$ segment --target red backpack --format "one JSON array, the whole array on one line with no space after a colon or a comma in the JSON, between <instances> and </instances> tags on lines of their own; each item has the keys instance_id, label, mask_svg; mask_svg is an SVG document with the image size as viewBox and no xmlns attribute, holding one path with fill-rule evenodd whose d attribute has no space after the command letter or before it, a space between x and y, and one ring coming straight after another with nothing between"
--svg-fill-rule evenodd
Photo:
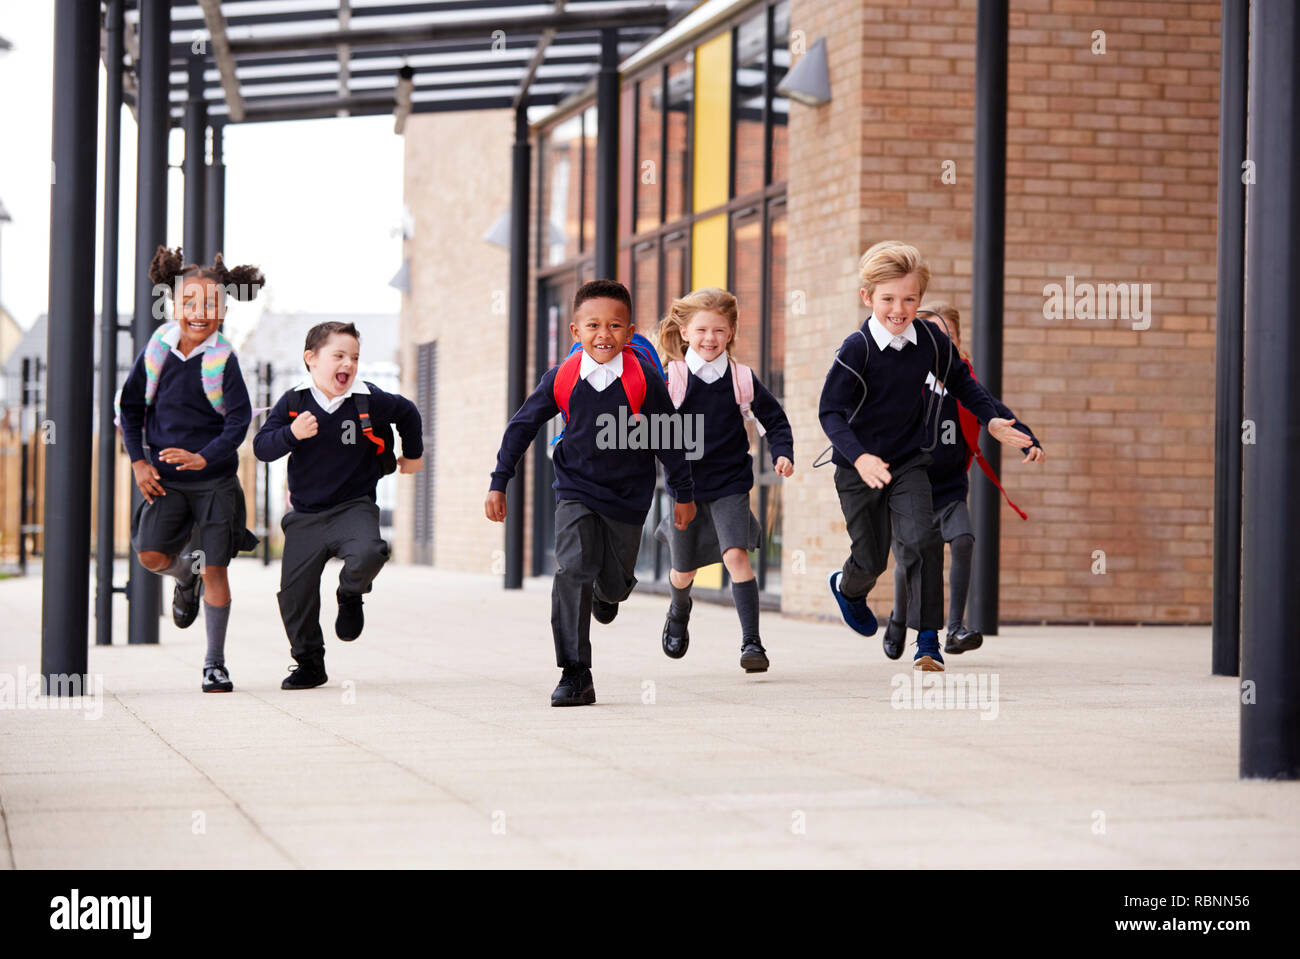
<instances>
[{"instance_id":1,"label":"red backpack","mask_svg":"<svg viewBox=\"0 0 1300 959\"><path fill-rule=\"evenodd\" d=\"M579 350L570 354L558 368L553 384L553 396L566 424L569 418L569 400L580 374L583 351ZM625 357L622 367L621 381L633 417L638 415L646 394L646 383L644 370L634 350L630 355Z\"/></svg>"}]
</instances>

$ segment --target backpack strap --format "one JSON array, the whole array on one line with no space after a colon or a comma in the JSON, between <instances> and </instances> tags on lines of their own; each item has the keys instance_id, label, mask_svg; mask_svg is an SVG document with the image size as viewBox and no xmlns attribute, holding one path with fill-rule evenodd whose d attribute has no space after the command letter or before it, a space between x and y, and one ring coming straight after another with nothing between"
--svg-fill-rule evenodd
<instances>
[{"instance_id":1,"label":"backpack strap","mask_svg":"<svg viewBox=\"0 0 1300 959\"><path fill-rule=\"evenodd\" d=\"M306 390L292 389L287 393L287 405L288 415L291 419L299 415L301 409L302 395Z\"/></svg>"},{"instance_id":2,"label":"backpack strap","mask_svg":"<svg viewBox=\"0 0 1300 959\"><path fill-rule=\"evenodd\" d=\"M668 392L675 408L680 407L684 399L689 380L689 369L684 360L671 360L666 367Z\"/></svg>"},{"instance_id":3,"label":"backpack strap","mask_svg":"<svg viewBox=\"0 0 1300 959\"><path fill-rule=\"evenodd\" d=\"M353 393L352 398L357 409L362 431L371 442L377 446L376 455L384 453L386 449L386 444L383 438L374 433L369 411L369 395L361 393Z\"/></svg>"},{"instance_id":4,"label":"backpack strap","mask_svg":"<svg viewBox=\"0 0 1300 959\"><path fill-rule=\"evenodd\" d=\"M743 418L747 419L753 422L760 437L765 435L765 429L753 412L752 407L754 396L754 377L752 369L733 360L730 361L734 394Z\"/></svg>"},{"instance_id":5,"label":"backpack strap","mask_svg":"<svg viewBox=\"0 0 1300 959\"><path fill-rule=\"evenodd\" d=\"M647 387L644 369L635 352L630 359L624 358L621 380L622 386L627 397L631 414L634 419L639 413L645 399Z\"/></svg>"},{"instance_id":6,"label":"backpack strap","mask_svg":"<svg viewBox=\"0 0 1300 959\"><path fill-rule=\"evenodd\" d=\"M228 361L233 352L233 345L218 331L216 344L207 350L201 361L201 376L205 394L213 408L221 415L225 416L224 389L224 372Z\"/></svg>"},{"instance_id":7,"label":"backpack strap","mask_svg":"<svg viewBox=\"0 0 1300 959\"><path fill-rule=\"evenodd\" d=\"M571 394L578 379L581 366L582 350L570 354L558 368L553 383L553 397L566 424L569 418L569 403Z\"/></svg>"},{"instance_id":8,"label":"backpack strap","mask_svg":"<svg viewBox=\"0 0 1300 959\"><path fill-rule=\"evenodd\" d=\"M957 401L960 430L969 450L965 466L968 470L972 456L988 478L1002 494L1011 508L1023 519L1028 519L1027 514L1018 507L1010 498L992 467L982 453L979 446L980 426L974 414ZM964 360L973 379L974 377L973 364Z\"/></svg>"}]
</instances>

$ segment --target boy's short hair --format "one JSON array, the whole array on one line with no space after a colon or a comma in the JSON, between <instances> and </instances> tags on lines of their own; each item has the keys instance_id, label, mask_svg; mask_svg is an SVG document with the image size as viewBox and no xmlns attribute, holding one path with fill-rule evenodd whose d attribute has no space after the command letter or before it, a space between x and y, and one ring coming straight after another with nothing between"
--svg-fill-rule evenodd
<instances>
[{"instance_id":1,"label":"boy's short hair","mask_svg":"<svg viewBox=\"0 0 1300 959\"><path fill-rule=\"evenodd\" d=\"M632 303L630 293L623 284L615 280L597 279L583 284L576 292L573 303L573 311L575 315L578 309L585 301L596 298L608 298L616 300L624 304L628 311L629 318L633 323L632 312Z\"/></svg>"},{"instance_id":2,"label":"boy's short hair","mask_svg":"<svg viewBox=\"0 0 1300 959\"><path fill-rule=\"evenodd\" d=\"M318 324L311 328L306 335L304 352L315 352L335 333L350 335L360 341L360 333L352 322L345 323L333 321ZM310 371L310 368L304 360L304 364Z\"/></svg>"},{"instance_id":3,"label":"boy's short hair","mask_svg":"<svg viewBox=\"0 0 1300 959\"><path fill-rule=\"evenodd\" d=\"M873 245L859 260L859 277L868 297L872 296L877 285L915 273L919 282L921 296L925 294L930 278L930 269L917 248L902 241L888 240Z\"/></svg>"}]
</instances>

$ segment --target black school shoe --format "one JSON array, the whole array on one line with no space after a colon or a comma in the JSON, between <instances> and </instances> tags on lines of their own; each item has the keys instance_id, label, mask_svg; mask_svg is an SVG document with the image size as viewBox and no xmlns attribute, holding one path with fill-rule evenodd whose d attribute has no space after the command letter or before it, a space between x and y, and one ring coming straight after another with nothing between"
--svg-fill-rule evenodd
<instances>
[{"instance_id":1,"label":"black school shoe","mask_svg":"<svg viewBox=\"0 0 1300 959\"><path fill-rule=\"evenodd\" d=\"M609 624L617 616L619 604L604 601L594 596L592 597L592 615L600 624Z\"/></svg>"},{"instance_id":2,"label":"black school shoe","mask_svg":"<svg viewBox=\"0 0 1300 959\"><path fill-rule=\"evenodd\" d=\"M680 659L686 654L689 646L689 634L687 626L691 609L693 605L693 599L688 598L685 610L678 616L674 616L672 604L666 617L660 644L665 654L671 658Z\"/></svg>"},{"instance_id":3,"label":"black school shoe","mask_svg":"<svg viewBox=\"0 0 1300 959\"><path fill-rule=\"evenodd\" d=\"M949 627L943 651L950 654L958 654L980 648L984 639L980 632L969 629L964 624L958 623Z\"/></svg>"},{"instance_id":4,"label":"black school shoe","mask_svg":"<svg viewBox=\"0 0 1300 959\"><path fill-rule=\"evenodd\" d=\"M314 688L325 684L328 680L323 663L323 653L313 656L307 656L296 665L290 668L290 673L282 682L281 686L282 690L290 690Z\"/></svg>"},{"instance_id":5,"label":"black school shoe","mask_svg":"<svg viewBox=\"0 0 1300 959\"><path fill-rule=\"evenodd\" d=\"M589 668L581 666L565 666L563 670L562 676L551 697L551 706L556 707L579 706L595 704L596 700L592 675Z\"/></svg>"},{"instance_id":6,"label":"black school shoe","mask_svg":"<svg viewBox=\"0 0 1300 959\"><path fill-rule=\"evenodd\" d=\"M900 658L906 646L906 624L894 620L891 613L882 642L882 647L885 654L890 660L896 660Z\"/></svg>"},{"instance_id":7,"label":"black school shoe","mask_svg":"<svg viewBox=\"0 0 1300 959\"><path fill-rule=\"evenodd\" d=\"M224 664L215 664L204 667L202 689L203 693L224 692L233 692L233 685Z\"/></svg>"},{"instance_id":8,"label":"black school shoe","mask_svg":"<svg viewBox=\"0 0 1300 959\"><path fill-rule=\"evenodd\" d=\"M743 644L740 660L740 665L748 673L766 672L769 667L769 661L765 654L765 650L760 641L756 638Z\"/></svg>"},{"instance_id":9,"label":"black school shoe","mask_svg":"<svg viewBox=\"0 0 1300 959\"><path fill-rule=\"evenodd\" d=\"M338 638L344 641L352 641L359 637L364 627L363 599L360 594L345 593L341 588L336 591L336 597L338 604L338 610L335 627Z\"/></svg>"},{"instance_id":10,"label":"black school shoe","mask_svg":"<svg viewBox=\"0 0 1300 959\"><path fill-rule=\"evenodd\" d=\"M193 578L189 586L184 586L178 581L173 592L172 615L174 624L179 628L184 629L192 625L197 617L200 607L200 601L204 591L202 574L192 573Z\"/></svg>"}]
</instances>

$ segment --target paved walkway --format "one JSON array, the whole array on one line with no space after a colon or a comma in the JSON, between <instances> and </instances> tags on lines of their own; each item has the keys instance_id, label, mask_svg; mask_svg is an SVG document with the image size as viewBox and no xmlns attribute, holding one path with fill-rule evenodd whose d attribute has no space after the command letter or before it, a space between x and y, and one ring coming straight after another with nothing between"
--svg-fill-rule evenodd
<instances>
[{"instance_id":1,"label":"paved walkway","mask_svg":"<svg viewBox=\"0 0 1300 959\"><path fill-rule=\"evenodd\" d=\"M239 866L940 867L944 866L1289 867L1300 865L1300 783L1239 782L1237 681L1209 676L1207 628L1008 628L982 650L949 660L983 696L977 709L894 708L912 695L913 674L841 626L764 615L764 634L774 669L749 677L738 668L735 614L728 608L697 604L689 656L672 662L658 650L663 600L634 595L611 626L593 625L597 707L560 710L547 705L554 682L547 579L507 594L497 580L391 565L367 603L367 632L353 645L329 639L328 687L294 694L278 689L289 661L274 598L277 568L242 559L231 569L235 606L228 652L236 693L201 695L202 621L183 633L164 620L158 647L91 647L90 669L103 679L103 695L82 710L30 708L15 680L39 669L40 578L0 580L0 683L8 676L8 701L0 694L0 867ZM334 612L331 585L326 591L327 635ZM124 603L119 599L119 643L125 639Z\"/></svg>"}]
</instances>

